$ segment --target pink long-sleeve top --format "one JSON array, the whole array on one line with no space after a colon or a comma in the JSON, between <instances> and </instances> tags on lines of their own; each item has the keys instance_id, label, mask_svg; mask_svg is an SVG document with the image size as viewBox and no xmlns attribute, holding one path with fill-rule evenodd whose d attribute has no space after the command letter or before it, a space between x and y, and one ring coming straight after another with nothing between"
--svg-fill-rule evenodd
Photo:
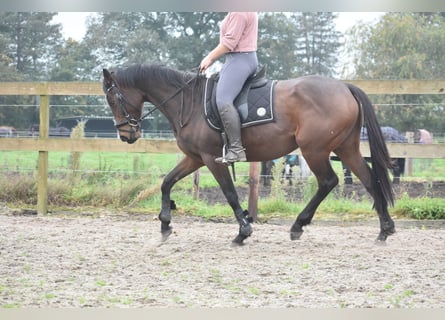
<instances>
[{"instance_id":1,"label":"pink long-sleeve top","mask_svg":"<svg viewBox=\"0 0 445 320\"><path fill-rule=\"evenodd\" d=\"M257 50L258 19L256 12L230 12L224 19L221 24L220 31L220 43L226 47L232 52L249 52Z\"/></svg>"}]
</instances>

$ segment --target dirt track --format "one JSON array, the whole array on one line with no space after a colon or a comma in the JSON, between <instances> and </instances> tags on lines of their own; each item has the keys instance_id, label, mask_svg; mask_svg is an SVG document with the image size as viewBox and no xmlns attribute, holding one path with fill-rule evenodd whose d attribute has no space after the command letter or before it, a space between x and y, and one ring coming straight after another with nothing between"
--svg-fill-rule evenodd
<instances>
[{"instance_id":1,"label":"dirt track","mask_svg":"<svg viewBox=\"0 0 445 320\"><path fill-rule=\"evenodd\" d=\"M378 221L344 225L340 222L316 222L307 228L301 240L292 242L289 238L290 221L254 225L254 235L241 247L231 247L231 241L237 231L237 225L230 222L218 223L187 217L173 217L174 232L167 242L160 243L159 224L155 217L146 215L129 215L107 212L95 217L64 214L57 217L24 216L3 208L0 214L0 307L155 307L326 307L419 307L432 308L445 307L445 227L443 221L424 226L417 223L396 222L397 233L388 239L386 247L373 244L378 232Z\"/></svg>"}]
</instances>

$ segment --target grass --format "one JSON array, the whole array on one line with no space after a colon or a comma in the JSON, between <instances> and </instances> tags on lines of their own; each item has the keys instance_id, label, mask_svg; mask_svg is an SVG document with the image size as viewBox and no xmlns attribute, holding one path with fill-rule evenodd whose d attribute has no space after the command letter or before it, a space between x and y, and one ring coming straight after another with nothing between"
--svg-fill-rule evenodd
<instances>
[{"instance_id":1,"label":"grass","mask_svg":"<svg viewBox=\"0 0 445 320\"><path fill-rule=\"evenodd\" d=\"M163 177L181 160L182 154L111 153L88 152L74 155L68 152L49 152L49 164L48 195L50 206L55 210L66 207L114 208L155 213L159 211L161 199L160 188ZM5 173L0 176L0 200L11 206L35 206L37 184L36 180L37 152L5 151L0 153L0 170ZM280 184L275 180L270 197L259 200L258 211L259 220L266 220L272 217L295 217L303 208L316 189L315 178L311 178L303 185L305 196L303 201L290 202L286 200ZM205 202L193 199L192 194L193 175L178 182L174 187L172 196L178 204L178 214L191 214L207 218L226 216L233 217L232 211L227 204L217 204L210 207ZM348 199L331 193L318 209L317 216L333 217L348 220L375 217L371 202L366 199L359 201ZM417 219L445 219L445 200L436 198L422 198L414 199L404 196L396 202L396 207L392 209L395 214ZM433 181L445 179L445 159L413 159L413 175L403 180L424 180L427 185ZM246 186L248 181L249 163L240 163L236 165L237 186ZM217 183L207 168L200 168L200 188L217 187ZM339 177L343 176L340 162L333 160L332 164ZM247 203L243 203L243 207L247 207Z\"/></svg>"},{"instance_id":2,"label":"grass","mask_svg":"<svg viewBox=\"0 0 445 320\"><path fill-rule=\"evenodd\" d=\"M441 180L445 180L445 159L413 159L413 168L412 179L424 179L428 181Z\"/></svg>"},{"instance_id":3,"label":"grass","mask_svg":"<svg viewBox=\"0 0 445 320\"><path fill-rule=\"evenodd\" d=\"M396 214L403 216L407 216L411 218L418 219L427 219L431 220L440 219L444 219L445 217L444 211L445 211L445 198L428 198L426 197L412 199L405 195L396 203L395 210Z\"/></svg>"}]
</instances>

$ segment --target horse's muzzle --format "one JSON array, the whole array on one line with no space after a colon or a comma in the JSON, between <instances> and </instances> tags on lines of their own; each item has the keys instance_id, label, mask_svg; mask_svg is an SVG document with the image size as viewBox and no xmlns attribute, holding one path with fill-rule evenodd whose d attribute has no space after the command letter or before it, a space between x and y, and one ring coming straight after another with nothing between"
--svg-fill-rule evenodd
<instances>
[{"instance_id":1,"label":"horse's muzzle","mask_svg":"<svg viewBox=\"0 0 445 320\"><path fill-rule=\"evenodd\" d=\"M125 137L127 136L120 135L120 137L121 141L126 142L129 144L132 144L137 141L138 138L134 136L130 137L132 138Z\"/></svg>"},{"instance_id":2,"label":"horse's muzzle","mask_svg":"<svg viewBox=\"0 0 445 320\"><path fill-rule=\"evenodd\" d=\"M121 141L126 142L129 144L133 144L135 142L141 137L141 132L140 134L139 128L133 127L132 126L127 129L126 128L118 127L119 132L119 136L121 140Z\"/></svg>"}]
</instances>

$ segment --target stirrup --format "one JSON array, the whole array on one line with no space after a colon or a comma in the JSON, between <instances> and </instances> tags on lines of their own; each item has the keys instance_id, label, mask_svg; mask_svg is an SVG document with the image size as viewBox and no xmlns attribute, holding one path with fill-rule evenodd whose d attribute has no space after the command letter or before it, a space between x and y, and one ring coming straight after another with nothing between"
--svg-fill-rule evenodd
<instances>
[{"instance_id":1,"label":"stirrup","mask_svg":"<svg viewBox=\"0 0 445 320\"><path fill-rule=\"evenodd\" d=\"M233 149L229 149L226 155L225 150L223 150L223 156L215 159L215 162L228 165L228 164L236 162L243 162L247 161L244 148L241 149L235 152Z\"/></svg>"}]
</instances>

